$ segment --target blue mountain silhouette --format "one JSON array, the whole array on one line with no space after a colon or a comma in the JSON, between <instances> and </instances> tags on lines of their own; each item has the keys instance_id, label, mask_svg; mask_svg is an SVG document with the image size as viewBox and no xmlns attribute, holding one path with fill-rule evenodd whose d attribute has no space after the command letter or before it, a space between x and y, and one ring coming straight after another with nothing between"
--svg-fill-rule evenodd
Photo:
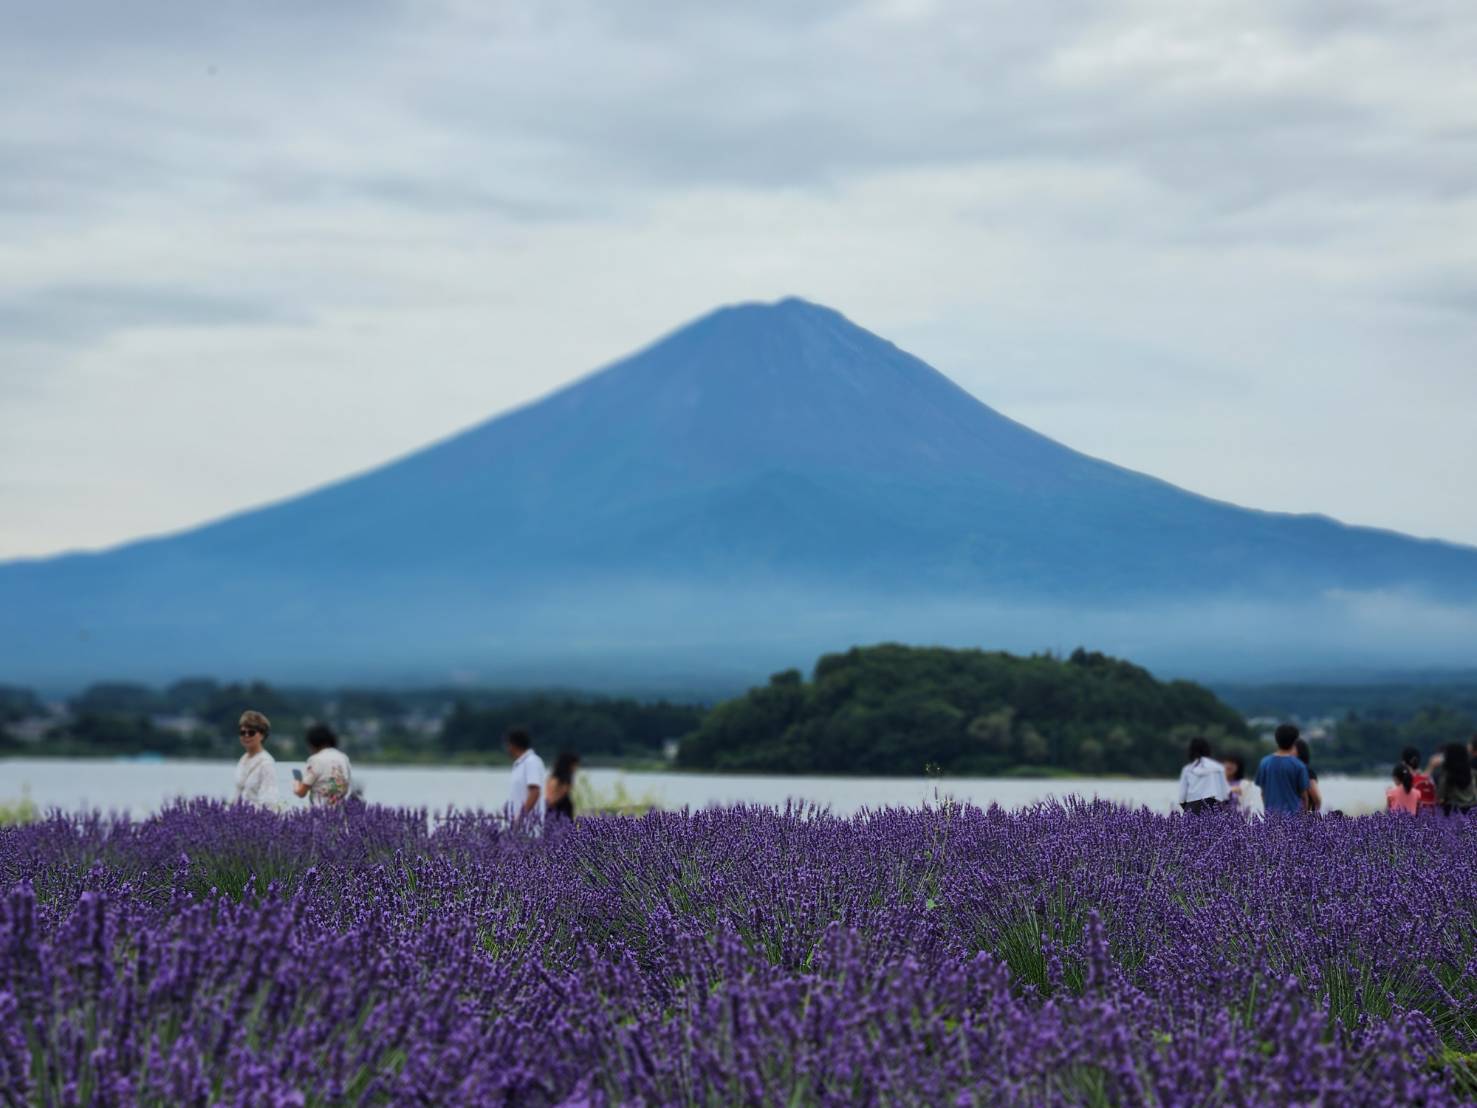
<instances>
[{"instance_id":1,"label":"blue mountain silhouette","mask_svg":"<svg viewBox=\"0 0 1477 1108\"><path fill-rule=\"evenodd\" d=\"M1309 517L1253 511L1209 499L1073 451L999 414L911 355L822 306L790 299L723 308L557 393L361 476L187 532L106 551L0 565L0 666L19 679L66 682L101 675L173 676L191 671L428 676L460 668L560 680L564 662L615 656L671 672L722 656L727 635L761 659L810 645L840 647L834 633L876 638L928 635L921 613L977 604L1130 612L1209 603L1299 604L1338 594L1415 594L1434 604L1477 601L1477 550Z\"/></svg>"}]
</instances>

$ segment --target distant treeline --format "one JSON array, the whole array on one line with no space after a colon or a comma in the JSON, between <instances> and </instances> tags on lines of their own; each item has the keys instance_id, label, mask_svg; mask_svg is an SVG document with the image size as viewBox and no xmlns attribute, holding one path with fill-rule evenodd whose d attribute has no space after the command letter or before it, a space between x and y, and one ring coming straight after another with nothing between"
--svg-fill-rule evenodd
<instances>
[{"instance_id":1,"label":"distant treeline","mask_svg":"<svg viewBox=\"0 0 1477 1108\"><path fill-rule=\"evenodd\" d=\"M678 740L698 728L706 710L700 706L671 704L663 701L645 703L630 699L535 695L477 708L459 701L445 720L439 740L439 748L453 754L486 751L490 745L501 753L501 738L510 727L525 726L548 757L562 750L581 753L582 757L648 758L662 755L665 742Z\"/></svg>"},{"instance_id":2,"label":"distant treeline","mask_svg":"<svg viewBox=\"0 0 1477 1108\"><path fill-rule=\"evenodd\" d=\"M1443 709L1477 720L1477 671L1398 681L1376 681L1358 684L1336 684L1301 682L1258 684L1213 683L1213 690L1225 701L1249 717L1294 715L1303 718L1324 718L1343 719L1351 715L1361 718L1394 722L1408 721L1420 714Z\"/></svg>"},{"instance_id":3,"label":"distant treeline","mask_svg":"<svg viewBox=\"0 0 1477 1108\"><path fill-rule=\"evenodd\" d=\"M1048 655L1025 657L979 651L882 645L822 657L808 682L797 669L774 675L768 684L716 707L680 749L679 764L687 768L761 772L913 775L929 765L956 775L990 775L1037 770L1163 775L1179 770L1189 738L1203 733L1222 751L1258 752L1241 716L1203 687L1186 681L1161 682L1131 663L1079 649L1066 659Z\"/></svg>"},{"instance_id":4,"label":"distant treeline","mask_svg":"<svg viewBox=\"0 0 1477 1108\"><path fill-rule=\"evenodd\" d=\"M664 746L697 728L705 706L568 693L451 689L387 690L286 688L261 682L225 683L194 677L160 689L136 683L108 682L92 685L66 702L66 711L47 721L47 706L31 690L0 686L0 752L65 756L152 754L169 757L217 757L239 753L235 729L239 714L248 707L264 712L273 722L275 748L296 741L311 722L325 721L352 737L346 745L357 754L392 761L504 761L502 738L509 727L526 726L546 753L568 748L590 759L653 761L662 759ZM43 735L25 742L16 734L24 720L45 725Z\"/></svg>"},{"instance_id":5,"label":"distant treeline","mask_svg":"<svg viewBox=\"0 0 1477 1108\"><path fill-rule=\"evenodd\" d=\"M274 746L289 758L304 752L291 748L309 722L326 721L341 730L354 757L404 762L503 761L501 737L509 726L526 725L545 754L569 748L596 762L656 765L671 742L680 740L679 765L697 770L918 775L929 765L951 774L1106 773L1161 775L1177 771L1188 737L1203 732L1224 752L1257 758L1266 747L1248 731L1242 717L1328 719L1334 734L1315 745L1315 766L1329 770L1386 772L1406 744L1428 753L1477 732L1477 679L1355 685L1222 685L1216 694L1188 681L1161 682L1131 663L1079 649L1067 658L883 645L821 657L809 681L795 669L714 708L659 699L597 696L562 690L308 688L190 678L159 688L128 682L98 682L69 699L58 713L30 689L0 685L0 754L217 757L236 755L235 720L246 706L263 711L275 722Z\"/></svg>"},{"instance_id":6,"label":"distant treeline","mask_svg":"<svg viewBox=\"0 0 1477 1108\"><path fill-rule=\"evenodd\" d=\"M1404 747L1413 746L1421 752L1423 759L1448 743L1465 743L1477 734L1477 721L1470 715L1445 707L1421 709L1412 717L1402 720L1367 718L1351 713L1335 723L1335 738L1321 746L1320 763L1330 768L1354 772L1381 769L1388 773Z\"/></svg>"},{"instance_id":7,"label":"distant treeline","mask_svg":"<svg viewBox=\"0 0 1477 1108\"><path fill-rule=\"evenodd\" d=\"M1333 737L1317 749L1317 763L1326 768L1353 772L1388 770L1404 747L1415 746L1425 757L1445 744L1466 741L1477 732L1477 672L1351 685L1284 683L1261 685L1218 684L1217 693L1248 717L1317 719L1332 721Z\"/></svg>"}]
</instances>

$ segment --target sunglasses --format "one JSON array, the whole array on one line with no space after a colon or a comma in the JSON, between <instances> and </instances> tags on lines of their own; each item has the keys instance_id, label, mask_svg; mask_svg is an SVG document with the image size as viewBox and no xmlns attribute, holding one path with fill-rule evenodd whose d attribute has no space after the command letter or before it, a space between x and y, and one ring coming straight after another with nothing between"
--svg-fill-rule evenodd
<instances>
[{"instance_id":1,"label":"sunglasses","mask_svg":"<svg viewBox=\"0 0 1477 1108\"><path fill-rule=\"evenodd\" d=\"M245 737L263 733L258 729L250 727L243 727L238 730L239 736Z\"/></svg>"}]
</instances>

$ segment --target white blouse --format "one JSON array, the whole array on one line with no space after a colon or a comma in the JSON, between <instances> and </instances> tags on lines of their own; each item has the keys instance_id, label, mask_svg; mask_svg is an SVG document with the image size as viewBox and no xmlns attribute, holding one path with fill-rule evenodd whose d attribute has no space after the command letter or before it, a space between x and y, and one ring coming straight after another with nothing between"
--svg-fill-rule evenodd
<instances>
[{"instance_id":1,"label":"white blouse","mask_svg":"<svg viewBox=\"0 0 1477 1108\"><path fill-rule=\"evenodd\" d=\"M279 799L275 760L271 754L263 750L254 755L243 754L238 762L235 773L235 801L262 807L277 808Z\"/></svg>"},{"instance_id":2,"label":"white blouse","mask_svg":"<svg viewBox=\"0 0 1477 1108\"><path fill-rule=\"evenodd\" d=\"M1180 804L1208 799L1224 802L1229 798L1230 790L1226 777L1223 764L1211 758L1201 757L1183 768L1179 779L1178 798Z\"/></svg>"}]
</instances>

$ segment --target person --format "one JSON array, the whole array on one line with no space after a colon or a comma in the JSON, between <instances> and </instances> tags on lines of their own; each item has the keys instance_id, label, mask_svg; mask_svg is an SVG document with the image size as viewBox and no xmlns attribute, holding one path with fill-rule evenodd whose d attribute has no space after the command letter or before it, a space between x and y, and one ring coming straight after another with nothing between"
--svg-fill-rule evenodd
<instances>
[{"instance_id":1,"label":"person","mask_svg":"<svg viewBox=\"0 0 1477 1108\"><path fill-rule=\"evenodd\" d=\"M266 716L254 710L247 710L239 717L238 734L244 752L237 764L234 782L234 801L266 808L276 808L279 799L275 758L263 747L270 733L270 722Z\"/></svg>"},{"instance_id":2,"label":"person","mask_svg":"<svg viewBox=\"0 0 1477 1108\"><path fill-rule=\"evenodd\" d=\"M1322 808L1322 798L1318 783L1318 774L1311 766L1311 749L1306 739L1299 737L1295 743L1296 755L1307 769L1308 777L1307 795L1305 802L1307 810L1315 813Z\"/></svg>"},{"instance_id":3,"label":"person","mask_svg":"<svg viewBox=\"0 0 1477 1108\"><path fill-rule=\"evenodd\" d=\"M1295 748L1300 734L1298 728L1291 724L1281 724L1274 733L1277 751L1262 758L1255 776L1255 783L1261 792L1266 812L1295 813L1304 810L1309 784L1308 768L1297 756Z\"/></svg>"},{"instance_id":4,"label":"person","mask_svg":"<svg viewBox=\"0 0 1477 1108\"><path fill-rule=\"evenodd\" d=\"M511 774L508 813L512 822L519 823L529 820L541 822L545 814L546 804L543 788L546 776L545 765L539 756L534 752L528 732L522 728L513 728L505 734L506 749L513 762Z\"/></svg>"},{"instance_id":5,"label":"person","mask_svg":"<svg viewBox=\"0 0 1477 1108\"><path fill-rule=\"evenodd\" d=\"M329 726L316 722L306 731L305 740L311 752L300 779L295 782L293 788L298 797L308 797L312 806L336 807L350 795L352 771L349 759L337 747L337 736Z\"/></svg>"},{"instance_id":6,"label":"person","mask_svg":"<svg viewBox=\"0 0 1477 1108\"><path fill-rule=\"evenodd\" d=\"M1245 779L1245 761L1241 756L1232 754L1223 759L1223 766L1228 783L1230 805L1234 808L1245 808L1249 803L1246 791L1248 783Z\"/></svg>"},{"instance_id":7,"label":"person","mask_svg":"<svg viewBox=\"0 0 1477 1108\"><path fill-rule=\"evenodd\" d=\"M1419 797L1419 802L1422 809L1433 809L1437 803L1435 785L1431 776L1420 769L1421 758L1419 750L1413 746L1407 746L1402 750L1401 761L1410 771L1414 788Z\"/></svg>"},{"instance_id":8,"label":"person","mask_svg":"<svg viewBox=\"0 0 1477 1108\"><path fill-rule=\"evenodd\" d=\"M1230 794L1224 766L1211 757L1211 746L1206 738L1197 736L1189 741L1188 760L1180 775L1178 797L1181 808L1187 812L1199 813L1214 809L1226 801Z\"/></svg>"},{"instance_id":9,"label":"person","mask_svg":"<svg viewBox=\"0 0 1477 1108\"><path fill-rule=\"evenodd\" d=\"M1429 775L1435 787L1439 790L1439 783L1442 770L1444 755L1444 748L1438 748L1432 752L1428 760L1425 772Z\"/></svg>"},{"instance_id":10,"label":"person","mask_svg":"<svg viewBox=\"0 0 1477 1108\"><path fill-rule=\"evenodd\" d=\"M545 788L545 796L548 811L559 816L572 820L575 814L573 800L574 777L580 762L578 755L567 752L561 752L556 759L555 765L547 780Z\"/></svg>"},{"instance_id":11,"label":"person","mask_svg":"<svg viewBox=\"0 0 1477 1108\"><path fill-rule=\"evenodd\" d=\"M1443 753L1441 774L1437 782L1437 795L1444 812L1449 815L1454 813L1465 814L1477 806L1477 788L1474 783L1471 760L1466 743L1453 743L1446 746Z\"/></svg>"},{"instance_id":12,"label":"person","mask_svg":"<svg viewBox=\"0 0 1477 1108\"><path fill-rule=\"evenodd\" d=\"M1414 815L1418 813L1421 804L1420 793L1415 787L1413 773L1403 760L1391 771L1394 784L1386 789L1387 810L1393 813L1398 812Z\"/></svg>"}]
</instances>

